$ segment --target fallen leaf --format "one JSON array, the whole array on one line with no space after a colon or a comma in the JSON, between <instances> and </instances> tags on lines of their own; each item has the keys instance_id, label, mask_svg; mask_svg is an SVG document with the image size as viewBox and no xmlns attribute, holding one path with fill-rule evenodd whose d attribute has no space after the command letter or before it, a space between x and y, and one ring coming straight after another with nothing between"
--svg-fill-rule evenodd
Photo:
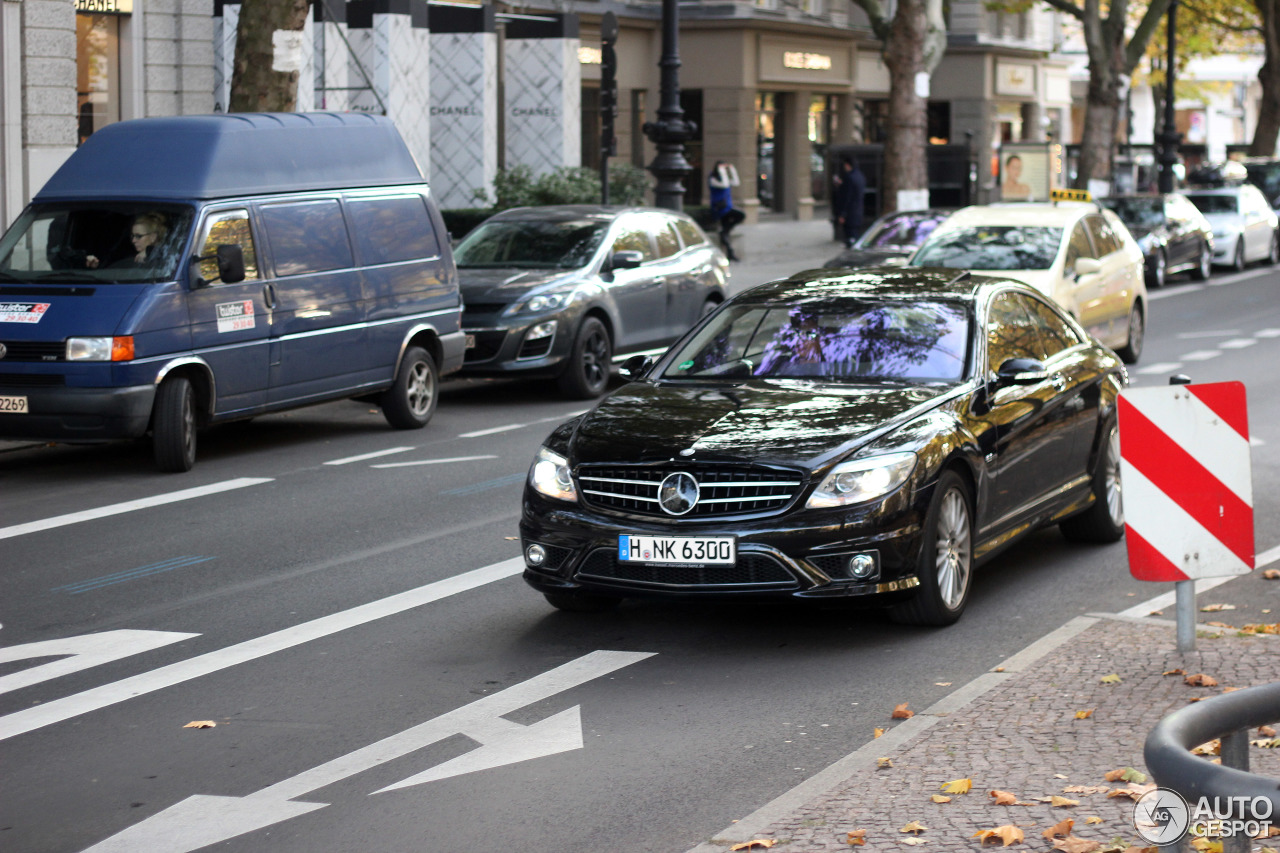
<instances>
[{"instance_id":1,"label":"fallen leaf","mask_svg":"<svg viewBox=\"0 0 1280 853\"><path fill-rule=\"evenodd\" d=\"M876 727L874 730L874 738L879 738L885 733L885 729L881 727Z\"/></svg>"},{"instance_id":2,"label":"fallen leaf","mask_svg":"<svg viewBox=\"0 0 1280 853\"><path fill-rule=\"evenodd\" d=\"M1000 666L993 668L993 672L997 672L997 673L1005 671L1005 667L1001 666Z\"/></svg>"},{"instance_id":3,"label":"fallen leaf","mask_svg":"<svg viewBox=\"0 0 1280 853\"><path fill-rule=\"evenodd\" d=\"M1113 790L1107 794L1107 798L1128 798L1136 802L1144 795L1156 788L1155 783L1145 784L1140 784L1130 783L1126 788Z\"/></svg>"},{"instance_id":4,"label":"fallen leaf","mask_svg":"<svg viewBox=\"0 0 1280 853\"><path fill-rule=\"evenodd\" d=\"M1200 608L1200 612L1219 612L1235 610L1236 609L1235 605L1220 603L1214 603L1212 604L1208 604Z\"/></svg>"},{"instance_id":5,"label":"fallen leaf","mask_svg":"<svg viewBox=\"0 0 1280 853\"><path fill-rule=\"evenodd\" d=\"M899 830L900 833L913 833L917 834L921 833L928 828L916 821L911 821Z\"/></svg>"},{"instance_id":6,"label":"fallen leaf","mask_svg":"<svg viewBox=\"0 0 1280 853\"><path fill-rule=\"evenodd\" d=\"M1241 632L1248 634L1280 635L1280 623L1262 624L1251 624L1242 625Z\"/></svg>"},{"instance_id":7,"label":"fallen leaf","mask_svg":"<svg viewBox=\"0 0 1280 853\"><path fill-rule=\"evenodd\" d=\"M1200 745L1191 749L1192 754L1199 755L1219 755L1221 750L1221 741L1216 739Z\"/></svg>"},{"instance_id":8,"label":"fallen leaf","mask_svg":"<svg viewBox=\"0 0 1280 853\"><path fill-rule=\"evenodd\" d=\"M1053 807L1071 807L1079 805L1079 801L1055 795L1055 796L1050 797L1050 805Z\"/></svg>"},{"instance_id":9,"label":"fallen leaf","mask_svg":"<svg viewBox=\"0 0 1280 853\"><path fill-rule=\"evenodd\" d=\"M1064 774L1054 774L1054 778L1058 779L1062 779L1064 780L1070 777Z\"/></svg>"},{"instance_id":10,"label":"fallen leaf","mask_svg":"<svg viewBox=\"0 0 1280 853\"><path fill-rule=\"evenodd\" d=\"M1212 687L1218 685L1218 681L1210 676L1201 673L1189 675L1184 679L1184 683L1190 686L1195 686Z\"/></svg>"},{"instance_id":11,"label":"fallen leaf","mask_svg":"<svg viewBox=\"0 0 1280 853\"><path fill-rule=\"evenodd\" d=\"M936 687L937 686L951 686L953 682L935 682Z\"/></svg>"},{"instance_id":12,"label":"fallen leaf","mask_svg":"<svg viewBox=\"0 0 1280 853\"><path fill-rule=\"evenodd\" d=\"M1267 749L1275 749L1280 748L1280 738L1274 738L1272 739L1266 739L1252 740L1249 742L1251 746Z\"/></svg>"},{"instance_id":13,"label":"fallen leaf","mask_svg":"<svg viewBox=\"0 0 1280 853\"><path fill-rule=\"evenodd\" d=\"M908 702L904 702L895 706L890 718L897 719L908 719L914 716L914 712L908 709Z\"/></svg>"},{"instance_id":14,"label":"fallen leaf","mask_svg":"<svg viewBox=\"0 0 1280 853\"><path fill-rule=\"evenodd\" d=\"M877 768L892 768L893 764L892 759L887 757L881 757L877 759Z\"/></svg>"},{"instance_id":15,"label":"fallen leaf","mask_svg":"<svg viewBox=\"0 0 1280 853\"><path fill-rule=\"evenodd\" d=\"M1206 697L1191 697L1187 699L1187 703L1193 703L1202 701Z\"/></svg>"},{"instance_id":16,"label":"fallen leaf","mask_svg":"<svg viewBox=\"0 0 1280 853\"><path fill-rule=\"evenodd\" d=\"M1186 675L1185 670L1178 668L1174 668L1176 669L1166 670L1161 674L1165 676Z\"/></svg>"},{"instance_id":17,"label":"fallen leaf","mask_svg":"<svg viewBox=\"0 0 1280 853\"><path fill-rule=\"evenodd\" d=\"M1231 630L1235 630L1234 626L1230 625L1230 624L1218 621L1210 621L1203 623L1208 626L1221 628Z\"/></svg>"},{"instance_id":18,"label":"fallen leaf","mask_svg":"<svg viewBox=\"0 0 1280 853\"><path fill-rule=\"evenodd\" d=\"M850 846L866 846L866 833L865 829L858 829L847 832L847 836L846 843Z\"/></svg>"},{"instance_id":19,"label":"fallen leaf","mask_svg":"<svg viewBox=\"0 0 1280 853\"><path fill-rule=\"evenodd\" d=\"M1085 820L1085 825L1095 825L1104 823L1103 818L1096 816L1088 816Z\"/></svg>"},{"instance_id":20,"label":"fallen leaf","mask_svg":"<svg viewBox=\"0 0 1280 853\"><path fill-rule=\"evenodd\" d=\"M1112 789L1108 786L1091 786L1076 785L1072 786L1068 786L1063 789L1063 793L1072 794L1082 794L1087 795L1099 793L1105 793Z\"/></svg>"},{"instance_id":21,"label":"fallen leaf","mask_svg":"<svg viewBox=\"0 0 1280 853\"><path fill-rule=\"evenodd\" d=\"M985 845L988 840L1002 840L1005 847L1024 841L1024 832L1014 825L1004 825L993 829L980 830L971 837L979 838L981 844Z\"/></svg>"},{"instance_id":22,"label":"fallen leaf","mask_svg":"<svg viewBox=\"0 0 1280 853\"><path fill-rule=\"evenodd\" d=\"M1117 673L1113 673L1101 677L1099 682L1106 684L1114 684L1121 683L1122 679Z\"/></svg>"},{"instance_id":23,"label":"fallen leaf","mask_svg":"<svg viewBox=\"0 0 1280 853\"><path fill-rule=\"evenodd\" d=\"M935 803L940 804L948 803L952 801L952 797L936 794L931 796L931 800Z\"/></svg>"},{"instance_id":24,"label":"fallen leaf","mask_svg":"<svg viewBox=\"0 0 1280 853\"><path fill-rule=\"evenodd\" d=\"M1206 838L1195 838L1190 843L1191 848L1202 853L1223 853L1223 841L1219 839L1212 841Z\"/></svg>"},{"instance_id":25,"label":"fallen leaf","mask_svg":"<svg viewBox=\"0 0 1280 853\"><path fill-rule=\"evenodd\" d=\"M901 843L911 846L923 845L928 843L928 839L919 838L914 836L910 836L905 838L899 839Z\"/></svg>"},{"instance_id":26,"label":"fallen leaf","mask_svg":"<svg viewBox=\"0 0 1280 853\"><path fill-rule=\"evenodd\" d=\"M192 721L185 725L184 728L194 728L199 729L212 728L216 727L216 723L214 721L205 720L201 721Z\"/></svg>"},{"instance_id":27,"label":"fallen leaf","mask_svg":"<svg viewBox=\"0 0 1280 853\"><path fill-rule=\"evenodd\" d=\"M1275 737L1277 734L1277 730L1273 727L1269 725L1263 725L1258 727L1257 732L1259 734L1268 737Z\"/></svg>"},{"instance_id":28,"label":"fallen leaf","mask_svg":"<svg viewBox=\"0 0 1280 853\"><path fill-rule=\"evenodd\" d=\"M1085 839L1069 835L1065 838L1059 839L1054 842L1052 849L1056 850L1065 851L1065 853L1093 853L1101 848L1102 845L1098 842L1090 839Z\"/></svg>"},{"instance_id":29,"label":"fallen leaf","mask_svg":"<svg viewBox=\"0 0 1280 853\"><path fill-rule=\"evenodd\" d=\"M1051 839L1057 836L1069 836L1074 823L1074 819L1066 819L1045 830L1042 834L1044 838Z\"/></svg>"},{"instance_id":30,"label":"fallen leaf","mask_svg":"<svg viewBox=\"0 0 1280 853\"><path fill-rule=\"evenodd\" d=\"M505 536L507 537L503 537L505 541L518 541L520 537L512 536Z\"/></svg>"},{"instance_id":31,"label":"fallen leaf","mask_svg":"<svg viewBox=\"0 0 1280 853\"><path fill-rule=\"evenodd\" d=\"M939 788L944 792L950 794L966 794L972 789L972 780L968 778L962 778L945 783Z\"/></svg>"},{"instance_id":32,"label":"fallen leaf","mask_svg":"<svg viewBox=\"0 0 1280 853\"><path fill-rule=\"evenodd\" d=\"M1153 610L1148 613L1148 616L1161 616L1165 613L1161 610Z\"/></svg>"},{"instance_id":33,"label":"fallen leaf","mask_svg":"<svg viewBox=\"0 0 1280 853\"><path fill-rule=\"evenodd\" d=\"M1014 805L1018 801L1016 795L1006 791L998 790L990 790L989 794L994 800L996 805Z\"/></svg>"},{"instance_id":34,"label":"fallen leaf","mask_svg":"<svg viewBox=\"0 0 1280 853\"><path fill-rule=\"evenodd\" d=\"M1222 693L1228 693L1233 692L1244 689L1246 688L1228 686L1223 688Z\"/></svg>"},{"instance_id":35,"label":"fallen leaf","mask_svg":"<svg viewBox=\"0 0 1280 853\"><path fill-rule=\"evenodd\" d=\"M735 845L730 848L731 851L741 851L759 848L766 849L774 847L777 842L773 839L756 839Z\"/></svg>"},{"instance_id":36,"label":"fallen leaf","mask_svg":"<svg viewBox=\"0 0 1280 853\"><path fill-rule=\"evenodd\" d=\"M1268 569L1263 572L1262 577L1268 580L1280 580L1280 569Z\"/></svg>"},{"instance_id":37,"label":"fallen leaf","mask_svg":"<svg viewBox=\"0 0 1280 853\"><path fill-rule=\"evenodd\" d=\"M1122 781L1136 783L1140 784L1146 782L1146 775L1132 767L1126 767L1106 772L1104 776L1105 781L1111 782Z\"/></svg>"},{"instance_id":38,"label":"fallen leaf","mask_svg":"<svg viewBox=\"0 0 1280 853\"><path fill-rule=\"evenodd\" d=\"M1075 714L1075 719L1080 720L1087 719L1091 717L1095 709L1091 709L1076 711Z\"/></svg>"}]
</instances>

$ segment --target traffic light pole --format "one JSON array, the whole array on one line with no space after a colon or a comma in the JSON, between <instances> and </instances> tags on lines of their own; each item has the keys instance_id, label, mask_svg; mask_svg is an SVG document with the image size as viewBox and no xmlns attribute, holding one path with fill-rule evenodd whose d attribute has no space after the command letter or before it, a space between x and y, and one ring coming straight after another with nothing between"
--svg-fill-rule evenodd
<instances>
[{"instance_id":1,"label":"traffic light pole","mask_svg":"<svg viewBox=\"0 0 1280 853\"><path fill-rule=\"evenodd\" d=\"M602 53L600 99L601 130L600 151L600 172L602 205L610 204L609 171L609 158L616 155L615 119L618 112L618 91L616 78L617 62L615 47L618 35L617 16L611 10L602 16L601 27Z\"/></svg>"}]
</instances>

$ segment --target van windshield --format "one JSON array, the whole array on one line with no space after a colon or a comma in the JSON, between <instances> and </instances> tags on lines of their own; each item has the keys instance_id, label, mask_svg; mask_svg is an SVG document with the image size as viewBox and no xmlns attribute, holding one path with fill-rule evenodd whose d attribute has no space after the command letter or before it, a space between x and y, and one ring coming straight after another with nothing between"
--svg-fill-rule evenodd
<instances>
[{"instance_id":1,"label":"van windshield","mask_svg":"<svg viewBox=\"0 0 1280 853\"><path fill-rule=\"evenodd\" d=\"M191 230L194 211L189 207L170 204L108 202L34 205L22 214L0 241L0 281L125 283L173 281Z\"/></svg>"}]
</instances>

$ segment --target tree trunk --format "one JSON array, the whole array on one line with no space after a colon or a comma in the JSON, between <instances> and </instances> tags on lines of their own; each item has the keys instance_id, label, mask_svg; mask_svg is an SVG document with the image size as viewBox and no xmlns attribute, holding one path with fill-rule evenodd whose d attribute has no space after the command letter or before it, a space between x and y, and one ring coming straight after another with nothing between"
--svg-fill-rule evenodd
<instances>
[{"instance_id":1,"label":"tree trunk","mask_svg":"<svg viewBox=\"0 0 1280 853\"><path fill-rule=\"evenodd\" d=\"M230 97L229 112L291 112L296 106L300 53L296 48L308 15L309 0L243 0L240 11Z\"/></svg>"},{"instance_id":2,"label":"tree trunk","mask_svg":"<svg viewBox=\"0 0 1280 853\"><path fill-rule=\"evenodd\" d=\"M925 0L900 0L890 26L890 33L885 46L884 60L890 74L888 134L885 150L882 213L898 210L898 191L927 189L926 147L927 143L927 101L916 94L915 81L918 73L926 70L924 55L928 20Z\"/></svg>"},{"instance_id":3,"label":"tree trunk","mask_svg":"<svg viewBox=\"0 0 1280 853\"><path fill-rule=\"evenodd\" d=\"M1087 92L1085 117L1077 175L1073 186L1079 189L1087 189L1090 180L1110 180L1115 151L1115 137L1121 103L1119 76L1113 63L1097 63L1091 60L1089 64L1090 76Z\"/></svg>"},{"instance_id":4,"label":"tree trunk","mask_svg":"<svg viewBox=\"0 0 1280 853\"><path fill-rule=\"evenodd\" d=\"M1260 14L1265 52L1265 60L1257 75L1262 89L1257 127L1248 151L1249 155L1271 157L1276 155L1277 138L1280 133L1280 0L1254 0Z\"/></svg>"}]
</instances>

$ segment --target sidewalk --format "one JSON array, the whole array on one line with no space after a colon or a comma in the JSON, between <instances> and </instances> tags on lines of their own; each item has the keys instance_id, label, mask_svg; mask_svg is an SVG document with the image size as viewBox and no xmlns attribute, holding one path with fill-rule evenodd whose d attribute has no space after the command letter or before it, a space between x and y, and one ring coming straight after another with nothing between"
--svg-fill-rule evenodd
<instances>
[{"instance_id":1,"label":"sidewalk","mask_svg":"<svg viewBox=\"0 0 1280 853\"><path fill-rule=\"evenodd\" d=\"M729 286L732 295L750 287L790 275L795 272L822 266L829 259L840 253L844 246L832 239L832 225L825 217L800 222L782 214L765 213L757 224L738 226L733 233L735 250L742 259L731 264Z\"/></svg>"},{"instance_id":2,"label":"sidewalk","mask_svg":"<svg viewBox=\"0 0 1280 853\"><path fill-rule=\"evenodd\" d=\"M1202 623L1195 652L1177 653L1173 620L1100 614L1079 617L908 720L891 720L892 708L884 708L884 734L877 739L868 731L866 744L809 780L695 848L689 853L723 853L735 844L758 839L776 842L770 850L791 852L903 850L913 845L931 853L983 850L976 833L1012 824L1025 834L1012 850L1048 851L1055 848L1042 832L1064 820L1074 819L1071 835L1108 845L1147 847L1132 825L1133 799L1108 794L1129 785L1103 779L1108 771L1132 767L1145 773L1142 749L1147 734L1161 718L1198 697L1209 697L1230 689L1280 681L1280 636L1248 635L1203 624L1233 614L1199 614ZM1261 570L1231 583L1247 584L1238 593L1261 603L1249 608L1254 616L1235 619L1236 628L1255 618L1280 622L1280 581L1262 580ZM1280 779L1280 749L1249 748L1251 772ZM940 803L930 799L949 781L971 779L972 789ZM1192 687L1179 675L1163 674L1175 669L1212 676L1218 687ZM1018 805L996 805L991 790L1012 792ZM850 847L848 832L865 830L865 846ZM1079 804L1056 807L1036 799L1056 796ZM1280 847L1280 837L1254 843L1253 850ZM900 831L913 820L926 828L917 835ZM1120 676L1116 684L1101 681L1112 674ZM985 846L1004 849L998 838ZM1264 737L1251 729L1250 740Z\"/></svg>"}]
</instances>

